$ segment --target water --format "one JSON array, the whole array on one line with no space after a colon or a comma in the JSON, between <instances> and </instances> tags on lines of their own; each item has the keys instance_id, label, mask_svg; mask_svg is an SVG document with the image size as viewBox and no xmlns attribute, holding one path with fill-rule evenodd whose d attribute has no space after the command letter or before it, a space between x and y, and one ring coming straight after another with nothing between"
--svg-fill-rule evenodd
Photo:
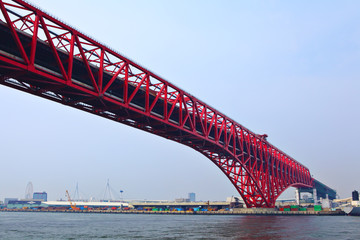
<instances>
[{"instance_id":1,"label":"water","mask_svg":"<svg viewBox=\"0 0 360 240\"><path fill-rule=\"evenodd\" d=\"M0 239L117 239L259 239L263 240L278 239L360 239L360 217L340 216L211 216L183 215L142 215L120 214L88 214L66 213L37 213L15 212L0 212Z\"/></svg>"}]
</instances>

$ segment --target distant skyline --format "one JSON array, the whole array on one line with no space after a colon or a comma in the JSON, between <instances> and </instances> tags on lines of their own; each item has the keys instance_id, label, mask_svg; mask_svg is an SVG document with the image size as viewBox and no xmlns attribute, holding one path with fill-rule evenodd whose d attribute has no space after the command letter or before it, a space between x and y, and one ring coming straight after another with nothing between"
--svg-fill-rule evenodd
<instances>
[{"instance_id":1,"label":"distant skyline","mask_svg":"<svg viewBox=\"0 0 360 240\"><path fill-rule=\"evenodd\" d=\"M100 2L95 0L59 1L32 0L35 5L131 59L222 112L255 133L269 135L268 141L307 167L315 178L336 190L341 198L350 197L353 190L360 190L358 178L360 167L359 137L360 133L360 27L360 1L239 1L231 0L221 1L109 0ZM0 201L7 197L24 197L27 183L31 181L36 192L47 191L49 200L65 199L65 189L74 194L77 182L84 196L99 198L104 194L107 181L125 199L164 199L186 198L190 192L194 192L198 200L223 200L238 193L224 174L204 156L190 148L118 123L0 85L1 131L0 146ZM290 189L279 198L294 198L294 191Z\"/></svg>"}]
</instances>

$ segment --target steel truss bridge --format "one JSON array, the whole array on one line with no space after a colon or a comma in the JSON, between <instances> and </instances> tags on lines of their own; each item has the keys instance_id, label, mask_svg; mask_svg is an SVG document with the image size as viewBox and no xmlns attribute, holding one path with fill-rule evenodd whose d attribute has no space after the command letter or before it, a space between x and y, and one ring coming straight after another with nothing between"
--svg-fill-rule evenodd
<instances>
[{"instance_id":1,"label":"steel truss bridge","mask_svg":"<svg viewBox=\"0 0 360 240\"><path fill-rule=\"evenodd\" d=\"M265 135L258 135L181 89L113 50L78 31L23 0L0 0L0 84L35 95L143 130L188 146L201 153L213 162L228 178L235 187L248 207L274 207L277 197L290 186L295 187L312 188L314 180L307 168L268 142Z\"/></svg>"}]
</instances>

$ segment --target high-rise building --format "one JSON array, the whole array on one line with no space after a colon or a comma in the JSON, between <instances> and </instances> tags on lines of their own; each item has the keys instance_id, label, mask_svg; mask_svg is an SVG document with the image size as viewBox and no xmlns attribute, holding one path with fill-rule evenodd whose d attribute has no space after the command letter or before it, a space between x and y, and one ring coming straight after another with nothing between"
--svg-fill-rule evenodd
<instances>
[{"instance_id":1,"label":"high-rise building","mask_svg":"<svg viewBox=\"0 0 360 240\"><path fill-rule=\"evenodd\" d=\"M352 192L352 201L359 201L359 192L355 190Z\"/></svg>"},{"instance_id":2,"label":"high-rise building","mask_svg":"<svg viewBox=\"0 0 360 240\"><path fill-rule=\"evenodd\" d=\"M47 201L47 193L45 192L37 192L33 193L33 199L36 200L40 200Z\"/></svg>"},{"instance_id":3,"label":"high-rise building","mask_svg":"<svg viewBox=\"0 0 360 240\"><path fill-rule=\"evenodd\" d=\"M195 193L189 193L188 196L188 200L189 198L190 202L195 202L195 197L196 199Z\"/></svg>"}]
</instances>

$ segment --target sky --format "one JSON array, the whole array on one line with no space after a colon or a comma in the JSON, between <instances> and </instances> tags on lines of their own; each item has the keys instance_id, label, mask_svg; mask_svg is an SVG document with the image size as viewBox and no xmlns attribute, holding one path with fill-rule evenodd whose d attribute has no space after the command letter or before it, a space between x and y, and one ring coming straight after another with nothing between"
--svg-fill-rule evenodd
<instances>
[{"instance_id":1,"label":"sky","mask_svg":"<svg viewBox=\"0 0 360 240\"><path fill-rule=\"evenodd\" d=\"M255 133L269 135L268 141L310 169L313 177L336 190L341 198L349 197L354 189L360 190L359 180L360 164L359 138L360 134L360 27L360 1L209 1L111 0L97 1L93 0L63 1L31 0L35 5L131 59L222 112ZM0 85L0 160L0 200L6 197L24 197L27 183L31 180L35 191L46 191L50 200L65 199L65 190L74 193L77 182L83 198L103 198L107 180L118 196L121 189L123 199L146 199L171 200L186 196L190 192L195 192L197 200L223 200L238 193L224 174L204 156L190 148L145 132ZM293 188L283 194L280 198L294 198Z\"/></svg>"}]
</instances>

